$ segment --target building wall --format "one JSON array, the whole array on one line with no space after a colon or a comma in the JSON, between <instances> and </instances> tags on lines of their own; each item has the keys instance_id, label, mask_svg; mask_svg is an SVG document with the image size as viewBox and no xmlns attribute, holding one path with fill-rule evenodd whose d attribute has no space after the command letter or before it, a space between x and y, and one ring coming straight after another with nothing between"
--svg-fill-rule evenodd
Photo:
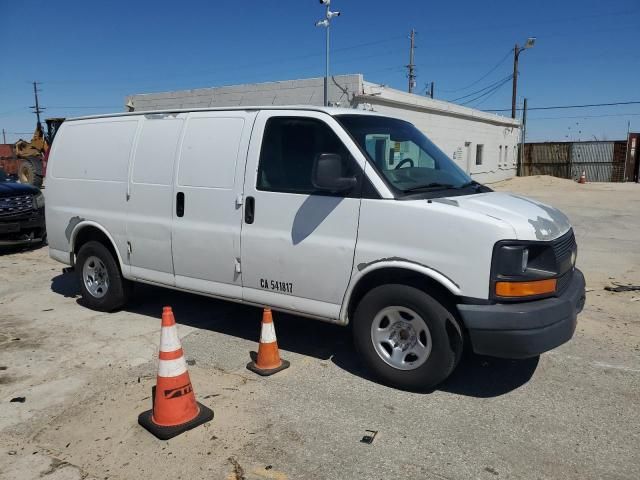
<instances>
[{"instance_id":1,"label":"building wall","mask_svg":"<svg viewBox=\"0 0 640 480\"><path fill-rule=\"evenodd\" d=\"M412 122L464 170L480 183L490 183L513 177L516 173L519 132L519 123L515 120L446 102L404 92L366 81L361 74L334 76L329 81L329 105L368 110L390 115ZM223 107L228 106L309 105L319 106L323 104L323 78L306 79L190 90L161 93L133 95L126 99L126 105L136 111L181 108ZM482 165L476 165L477 146L482 145Z\"/></svg>"},{"instance_id":2,"label":"building wall","mask_svg":"<svg viewBox=\"0 0 640 480\"><path fill-rule=\"evenodd\" d=\"M324 102L324 78L312 78L308 79L293 80L198 89L158 93L130 95L125 102L125 106L131 106L135 111L156 110L170 108L203 108L210 107L288 105L307 105L322 106ZM328 90L330 100L332 105L349 107L353 96L362 90L362 75L349 75L337 76L330 81Z\"/></svg>"}]
</instances>

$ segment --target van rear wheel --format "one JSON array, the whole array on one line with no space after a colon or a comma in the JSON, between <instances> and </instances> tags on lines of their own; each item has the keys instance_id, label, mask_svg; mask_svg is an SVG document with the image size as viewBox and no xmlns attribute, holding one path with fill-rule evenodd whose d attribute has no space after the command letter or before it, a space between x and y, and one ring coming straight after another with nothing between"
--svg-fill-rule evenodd
<instances>
[{"instance_id":1,"label":"van rear wheel","mask_svg":"<svg viewBox=\"0 0 640 480\"><path fill-rule=\"evenodd\" d=\"M356 310L353 325L356 347L366 364L383 383L396 387L409 390L425 390L434 387L448 377L454 369L460 357L461 338L450 339L450 335L461 335L458 329L447 328L448 321L455 325L455 320L451 312L433 297L418 289L407 285L392 284L375 287L363 297Z\"/></svg>"},{"instance_id":2,"label":"van rear wheel","mask_svg":"<svg viewBox=\"0 0 640 480\"><path fill-rule=\"evenodd\" d=\"M89 308L100 311L112 311L123 306L127 301L130 294L131 286L130 282L123 278L116 260L113 255L102 243L95 241L89 241L81 247L77 255L76 268L78 274L83 302Z\"/></svg>"}]
</instances>

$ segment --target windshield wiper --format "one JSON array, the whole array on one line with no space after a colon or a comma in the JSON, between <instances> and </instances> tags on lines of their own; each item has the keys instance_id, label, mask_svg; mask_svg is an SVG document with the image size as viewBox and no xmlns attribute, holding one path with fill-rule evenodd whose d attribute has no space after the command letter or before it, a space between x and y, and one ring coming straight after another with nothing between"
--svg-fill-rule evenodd
<instances>
[{"instance_id":1,"label":"windshield wiper","mask_svg":"<svg viewBox=\"0 0 640 480\"><path fill-rule=\"evenodd\" d=\"M441 189L458 188L454 186L455 185L436 182L433 182L428 184L415 186L407 189L404 189L403 192L406 193L422 190L437 189Z\"/></svg>"},{"instance_id":2,"label":"windshield wiper","mask_svg":"<svg viewBox=\"0 0 640 480\"><path fill-rule=\"evenodd\" d=\"M482 186L481 184L476 181L472 180L468 182L457 187L455 187L460 189L472 186L478 188Z\"/></svg>"}]
</instances>

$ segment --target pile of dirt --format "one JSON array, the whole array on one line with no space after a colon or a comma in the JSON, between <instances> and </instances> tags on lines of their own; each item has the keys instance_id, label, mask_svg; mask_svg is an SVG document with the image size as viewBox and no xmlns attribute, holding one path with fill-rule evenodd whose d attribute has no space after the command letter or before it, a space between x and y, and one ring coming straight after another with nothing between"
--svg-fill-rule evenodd
<instances>
[{"instance_id":1,"label":"pile of dirt","mask_svg":"<svg viewBox=\"0 0 640 480\"><path fill-rule=\"evenodd\" d=\"M581 188L579 184L573 180L556 177L548 175L535 175L537 176L515 177L502 181L490 184L492 188L504 189L508 189L512 188L517 190L532 189L543 187Z\"/></svg>"}]
</instances>

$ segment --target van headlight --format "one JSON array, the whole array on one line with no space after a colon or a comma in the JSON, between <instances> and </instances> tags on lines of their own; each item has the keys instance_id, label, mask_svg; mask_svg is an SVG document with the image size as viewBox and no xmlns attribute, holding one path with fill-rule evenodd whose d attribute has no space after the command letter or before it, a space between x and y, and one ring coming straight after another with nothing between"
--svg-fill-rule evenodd
<instances>
[{"instance_id":1,"label":"van headlight","mask_svg":"<svg viewBox=\"0 0 640 480\"><path fill-rule=\"evenodd\" d=\"M41 192L37 194L36 194L33 199L34 204L34 208L39 209L45 206L45 200L44 196Z\"/></svg>"},{"instance_id":2,"label":"van headlight","mask_svg":"<svg viewBox=\"0 0 640 480\"><path fill-rule=\"evenodd\" d=\"M558 270L555 254L551 245L532 242L501 241L496 244L493 252L491 278L491 297L500 300L510 300L540 298L553 295L556 291Z\"/></svg>"}]
</instances>

